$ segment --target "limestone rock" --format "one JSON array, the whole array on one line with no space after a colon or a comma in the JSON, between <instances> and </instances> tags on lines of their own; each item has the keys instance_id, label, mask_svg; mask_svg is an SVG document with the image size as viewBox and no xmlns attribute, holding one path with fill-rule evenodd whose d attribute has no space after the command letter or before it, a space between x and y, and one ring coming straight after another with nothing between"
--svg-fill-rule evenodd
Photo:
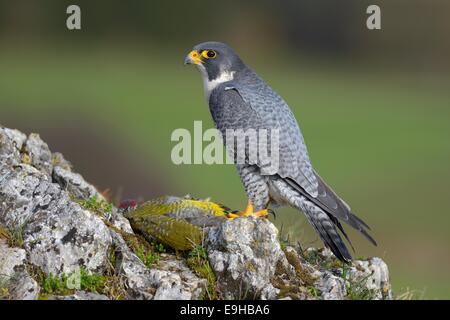
<instances>
[{"instance_id":1,"label":"limestone rock","mask_svg":"<svg viewBox=\"0 0 450 320\"><path fill-rule=\"evenodd\" d=\"M40 289L35 280L30 277L26 271L26 253L24 249L8 247L5 241L0 241L0 286L7 292L7 296L5 298L12 300L33 300L37 298Z\"/></svg>"},{"instance_id":2,"label":"limestone rock","mask_svg":"<svg viewBox=\"0 0 450 320\"><path fill-rule=\"evenodd\" d=\"M32 165L43 172L49 176L51 176L53 167L51 163L52 155L50 150L48 146L45 142L41 140L40 135L32 133L29 136L25 144L25 151L30 158Z\"/></svg>"},{"instance_id":3,"label":"limestone rock","mask_svg":"<svg viewBox=\"0 0 450 320\"><path fill-rule=\"evenodd\" d=\"M58 165L55 165L53 172L53 178L54 182L58 183L61 188L69 193L71 197L81 200L87 200L94 197L100 201L104 201L105 199L102 194L98 192L96 188L90 184L79 174L71 171L70 164L64 159L62 155L56 155ZM111 212L106 213L106 219L114 225L117 228L128 233L133 233L130 223L123 215L118 212L116 208L112 208Z\"/></svg>"},{"instance_id":4,"label":"limestone rock","mask_svg":"<svg viewBox=\"0 0 450 320\"><path fill-rule=\"evenodd\" d=\"M51 180L51 166L50 161L51 155L47 145L36 135L31 135L25 143L25 148L32 159L32 165L21 163L11 167L7 162L0 162L0 223L13 230L23 238L29 262L41 268L46 273L60 274L73 272L83 266L92 271L98 271L105 269L107 258L107 251L112 242L108 229L100 218L94 214L80 207L80 205L72 201L67 192L63 191L59 185ZM17 147L24 143L21 135L15 134L11 140L4 145ZM5 133L2 138L8 137Z\"/></svg>"},{"instance_id":5,"label":"limestone rock","mask_svg":"<svg viewBox=\"0 0 450 320\"><path fill-rule=\"evenodd\" d=\"M129 220L124 217L118 210L117 208L113 207L111 211L106 214L106 219L116 228L127 233L133 234L134 232L130 224Z\"/></svg>"},{"instance_id":6,"label":"limestone rock","mask_svg":"<svg viewBox=\"0 0 450 320\"><path fill-rule=\"evenodd\" d=\"M126 286L131 299L145 299L166 300L171 299L182 300L199 299L203 294L206 287L206 280L199 278L189 270L185 263L172 255L165 255L164 261L151 268L147 268L144 264L128 247L122 238L116 233L112 231L112 236L116 247L120 252L120 257L116 269L125 280Z\"/></svg>"},{"instance_id":7,"label":"limestone rock","mask_svg":"<svg viewBox=\"0 0 450 320\"><path fill-rule=\"evenodd\" d=\"M305 254L310 261L301 258L303 267L314 281L314 286L319 294L318 298L326 300L358 299L387 300L393 299L392 291L389 280L389 274L387 266L382 259L376 257L365 260L356 260L348 265L344 265L337 260L329 249L321 249L309 248Z\"/></svg>"},{"instance_id":8,"label":"limestone rock","mask_svg":"<svg viewBox=\"0 0 450 320\"><path fill-rule=\"evenodd\" d=\"M100 272L105 270L108 262L107 255L112 240L107 227L99 217L75 203L70 200L66 193L62 193L59 198L52 201L47 209L38 211L30 222L25 226L25 248L28 253L30 262L39 267L46 273L60 274L64 273L68 274L77 271L81 267L94 272Z\"/></svg>"},{"instance_id":9,"label":"limestone rock","mask_svg":"<svg viewBox=\"0 0 450 320\"><path fill-rule=\"evenodd\" d=\"M5 241L0 241L0 277L3 279L9 279L13 277L15 273L24 270L24 265L26 261L26 251L20 248L12 248L7 245Z\"/></svg>"},{"instance_id":10,"label":"limestone rock","mask_svg":"<svg viewBox=\"0 0 450 320\"><path fill-rule=\"evenodd\" d=\"M61 296L56 295L50 296L49 295L48 300L110 300L107 296L100 294L90 292L82 291L76 291L75 293L71 295Z\"/></svg>"},{"instance_id":11,"label":"limestone rock","mask_svg":"<svg viewBox=\"0 0 450 320\"><path fill-rule=\"evenodd\" d=\"M350 276L354 281L358 282L362 282L362 285L373 293L373 299L382 300L389 300L393 299L393 294L391 289L391 285L389 279L389 273L388 268L385 262L381 259L377 257L374 257L364 261L355 261L350 271Z\"/></svg>"},{"instance_id":12,"label":"limestone rock","mask_svg":"<svg viewBox=\"0 0 450 320\"><path fill-rule=\"evenodd\" d=\"M26 140L26 135L17 130L5 128L0 127L0 162L6 165L18 165L21 161L21 156L20 152Z\"/></svg>"},{"instance_id":13,"label":"limestone rock","mask_svg":"<svg viewBox=\"0 0 450 320\"><path fill-rule=\"evenodd\" d=\"M9 300L37 300L40 290L38 283L30 276L25 272L18 272L10 279L9 288Z\"/></svg>"},{"instance_id":14,"label":"limestone rock","mask_svg":"<svg viewBox=\"0 0 450 320\"><path fill-rule=\"evenodd\" d=\"M322 300L343 300L346 295L346 288L344 279L340 277L334 275L328 271L324 271L320 276L319 280L316 283L316 288L320 293Z\"/></svg>"},{"instance_id":15,"label":"limestone rock","mask_svg":"<svg viewBox=\"0 0 450 320\"><path fill-rule=\"evenodd\" d=\"M53 177L54 181L60 185L63 190L67 190L71 195L78 199L82 199L86 200L90 198L95 196L99 199L104 199L103 197L91 184L87 183L81 175L73 172L60 166L56 166L53 171Z\"/></svg>"},{"instance_id":16,"label":"limestone rock","mask_svg":"<svg viewBox=\"0 0 450 320\"><path fill-rule=\"evenodd\" d=\"M254 298L273 299L277 296L279 290L273 287L271 280L275 273L277 263L284 255L277 238L278 232L274 225L266 219L250 218L239 218L223 223L217 228L210 231L207 236L206 243L210 263L218 278L219 291L227 298L232 299Z\"/></svg>"},{"instance_id":17,"label":"limestone rock","mask_svg":"<svg viewBox=\"0 0 450 320\"><path fill-rule=\"evenodd\" d=\"M59 197L61 192L60 188L56 185L52 183L49 177L32 166L23 163L13 167L2 166L0 162L0 222L11 228L22 228L27 221L37 212L41 210L49 207L50 203Z\"/></svg>"},{"instance_id":18,"label":"limestone rock","mask_svg":"<svg viewBox=\"0 0 450 320\"><path fill-rule=\"evenodd\" d=\"M18 130L14 129L4 128L0 128L0 129L8 138L14 145L17 150L21 150L27 139L27 136L23 133Z\"/></svg>"},{"instance_id":19,"label":"limestone rock","mask_svg":"<svg viewBox=\"0 0 450 320\"><path fill-rule=\"evenodd\" d=\"M59 167L69 171L72 171L72 164L67 160L65 158L62 153L56 152L52 154L52 166L53 164L54 168Z\"/></svg>"}]
</instances>

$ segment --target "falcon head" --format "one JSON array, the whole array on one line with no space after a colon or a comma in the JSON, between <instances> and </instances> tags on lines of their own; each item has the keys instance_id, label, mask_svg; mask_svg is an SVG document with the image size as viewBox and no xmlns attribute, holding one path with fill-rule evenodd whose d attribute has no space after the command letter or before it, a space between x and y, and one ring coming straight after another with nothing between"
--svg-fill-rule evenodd
<instances>
[{"instance_id":1,"label":"falcon head","mask_svg":"<svg viewBox=\"0 0 450 320\"><path fill-rule=\"evenodd\" d=\"M206 85L209 83L218 83L232 80L235 73L241 71L245 66L244 64L237 54L226 44L218 42L205 42L194 46L192 50L185 58L184 63L195 65L202 73Z\"/></svg>"}]
</instances>

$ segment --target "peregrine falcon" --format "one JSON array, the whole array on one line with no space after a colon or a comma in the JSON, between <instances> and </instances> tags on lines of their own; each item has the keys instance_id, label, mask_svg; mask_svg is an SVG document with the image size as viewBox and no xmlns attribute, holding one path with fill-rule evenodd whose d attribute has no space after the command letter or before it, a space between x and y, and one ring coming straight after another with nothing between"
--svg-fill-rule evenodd
<instances>
[{"instance_id":1,"label":"peregrine falcon","mask_svg":"<svg viewBox=\"0 0 450 320\"><path fill-rule=\"evenodd\" d=\"M325 244L342 262L350 262L352 258L338 231L351 243L340 222L344 221L364 235L372 244L376 245L375 240L368 234L369 226L350 211L350 207L328 186L312 167L304 140L297 122L287 103L264 81L242 61L240 57L226 44L218 42L205 42L195 46L185 59L185 64L195 65L201 72L204 84L204 91L212 117L218 130L225 136L228 129L256 129L277 130L279 134L279 157L277 169L267 172L259 161L250 161L247 153L244 163L235 163L249 201L245 211L227 215L232 219L241 216L267 216L269 205L280 206L291 206L304 213L307 219ZM246 153L250 150L247 146Z\"/></svg>"}]
</instances>

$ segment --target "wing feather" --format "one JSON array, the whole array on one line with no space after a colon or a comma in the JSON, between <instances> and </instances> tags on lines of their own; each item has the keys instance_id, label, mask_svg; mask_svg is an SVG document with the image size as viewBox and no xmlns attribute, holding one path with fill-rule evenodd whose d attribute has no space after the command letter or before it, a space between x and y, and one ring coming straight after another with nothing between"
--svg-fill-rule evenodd
<instances>
[{"instance_id":1,"label":"wing feather","mask_svg":"<svg viewBox=\"0 0 450 320\"><path fill-rule=\"evenodd\" d=\"M279 142L280 154L278 170L270 174L277 174L284 178L287 177L292 179L311 195L316 197L318 190L318 183L311 164L306 146L297 121L286 103L280 96L264 83L258 87L244 87L231 82L217 86L211 94L209 103L212 115L219 130L228 128L243 129L279 129Z\"/></svg>"}]
</instances>

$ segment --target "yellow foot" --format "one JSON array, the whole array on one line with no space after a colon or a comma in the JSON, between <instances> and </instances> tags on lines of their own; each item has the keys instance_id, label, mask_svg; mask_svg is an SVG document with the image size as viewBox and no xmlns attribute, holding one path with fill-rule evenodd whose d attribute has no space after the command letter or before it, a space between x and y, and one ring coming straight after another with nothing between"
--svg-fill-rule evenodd
<instances>
[{"instance_id":1,"label":"yellow foot","mask_svg":"<svg viewBox=\"0 0 450 320\"><path fill-rule=\"evenodd\" d=\"M253 210L253 205L249 202L245 211L241 211L233 213L229 213L227 214L227 218L230 220L232 220L239 217L246 217L250 216L261 217L265 217L269 214L267 209L265 209L255 212Z\"/></svg>"}]
</instances>

